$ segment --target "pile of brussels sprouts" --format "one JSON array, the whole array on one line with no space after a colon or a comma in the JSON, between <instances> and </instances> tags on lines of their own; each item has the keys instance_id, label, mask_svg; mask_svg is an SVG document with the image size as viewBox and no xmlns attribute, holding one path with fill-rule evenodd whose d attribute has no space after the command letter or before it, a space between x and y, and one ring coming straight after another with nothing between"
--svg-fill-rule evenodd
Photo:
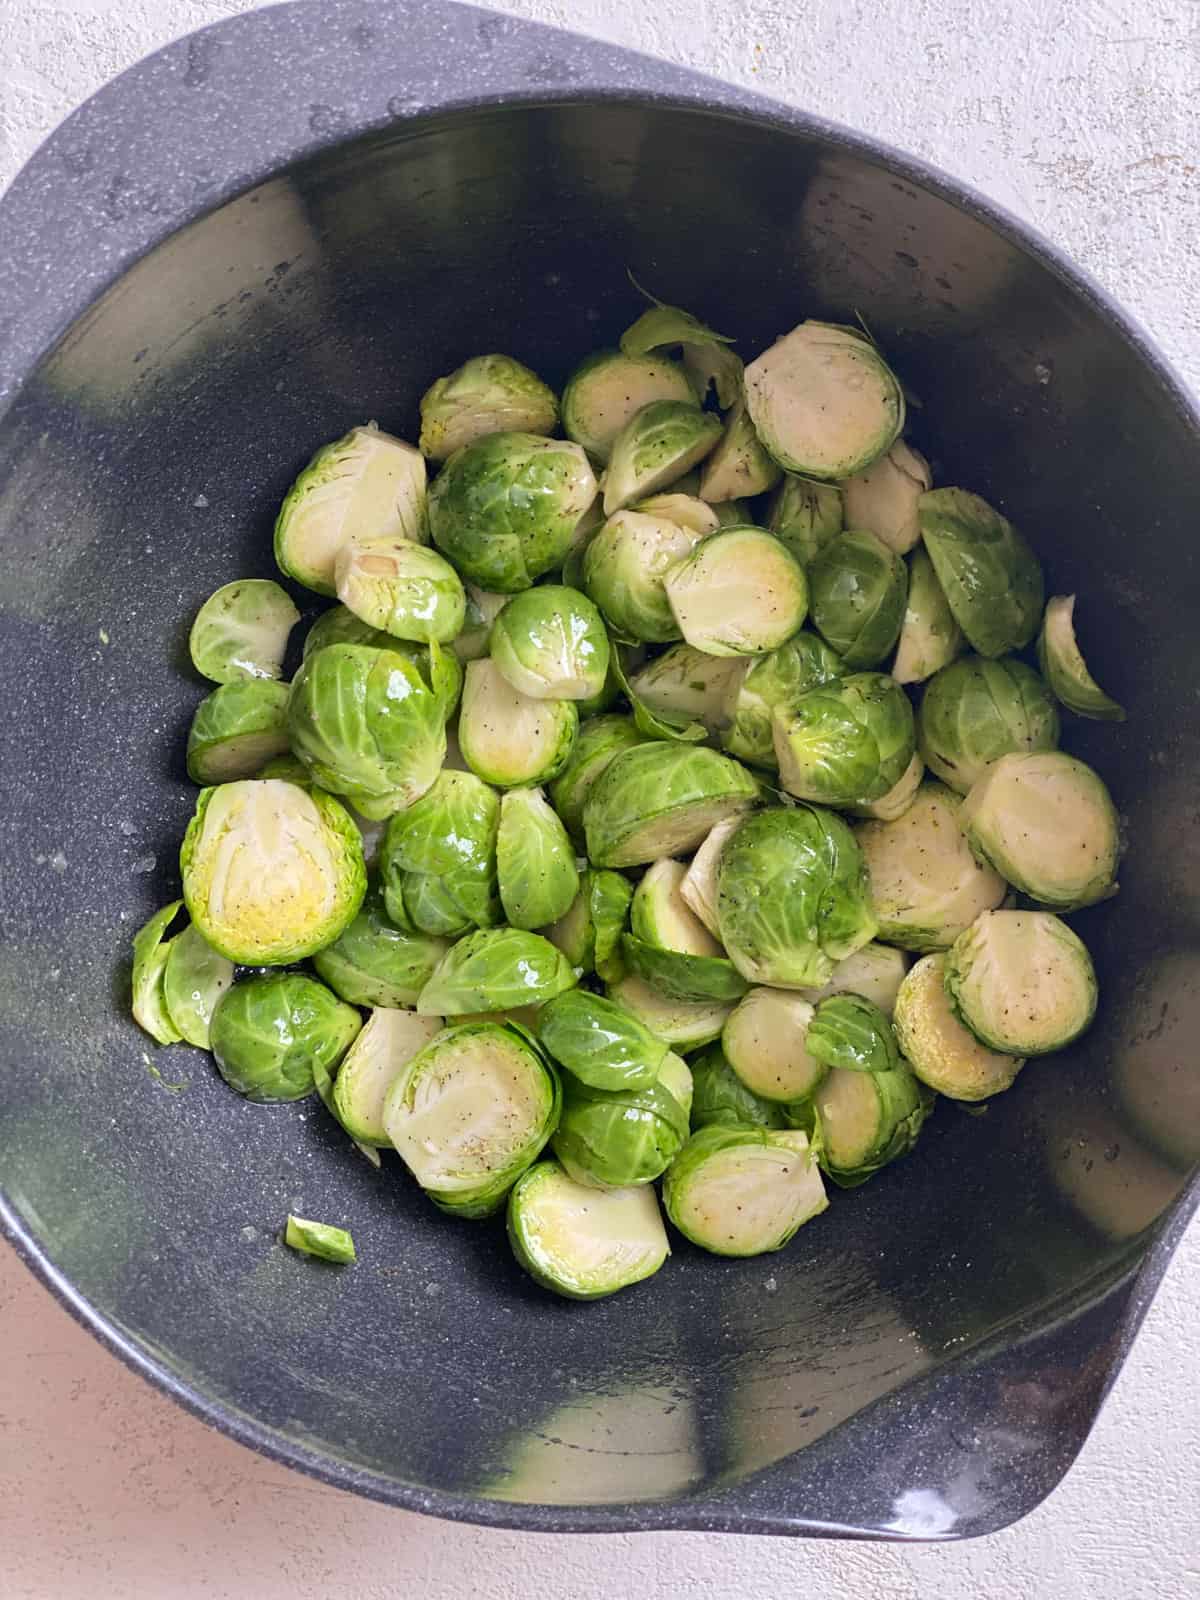
<instances>
[{"instance_id":1,"label":"pile of brussels sprouts","mask_svg":"<svg viewBox=\"0 0 1200 1600\"><path fill-rule=\"evenodd\" d=\"M654 303L619 341L580 364L559 396L509 356L477 356L427 390L418 449L368 423L319 450L286 497L274 529L277 566L292 583L337 602L314 618L290 683L280 681L298 609L275 581L237 580L204 602L190 634L194 666L217 685L195 711L186 760L201 793L181 849L183 895L136 936L133 1015L158 1040L209 1048L229 1085L253 1101L291 1101L315 1092L360 1148L394 1150L436 1206L471 1219L506 1209L513 1251L534 1279L568 1297L599 1297L657 1272L670 1250L660 1211L695 1245L731 1257L778 1249L827 1204L823 1177L852 1188L911 1150L939 1095L973 1103L1009 1088L1027 1059L1061 1049L1090 1025L1098 992L1089 952L1061 916L1115 892L1118 818L1101 777L1059 748L1060 705L1085 718L1124 715L1091 678L1075 638L1072 596L1044 599L1039 559L1012 523L967 489L933 486L928 463L903 438L905 392L869 335L854 328L805 321L745 368L726 339L678 309ZM349 1261L354 1245L343 1231L292 1218L297 1247Z\"/></svg>"}]
</instances>

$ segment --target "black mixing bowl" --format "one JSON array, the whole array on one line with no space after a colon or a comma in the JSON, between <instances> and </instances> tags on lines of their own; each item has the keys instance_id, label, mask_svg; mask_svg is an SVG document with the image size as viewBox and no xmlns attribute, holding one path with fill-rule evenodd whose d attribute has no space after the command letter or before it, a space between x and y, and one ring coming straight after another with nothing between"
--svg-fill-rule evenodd
<instances>
[{"instance_id":1,"label":"black mixing bowl","mask_svg":"<svg viewBox=\"0 0 1200 1600\"><path fill-rule=\"evenodd\" d=\"M1139 332L1053 250L969 192L873 143L727 86L499 15L423 0L345 0L272 9L221 24L146 60L68 119L0 201L1 838L0 1217L18 1249L79 1317L132 1365L231 1435L343 1487L442 1515L542 1529L694 1528L913 1536L978 1534L1010 1522L1044 1497L1076 1454L1197 1196L1200 1102L1192 1056L1200 946L1197 839L1200 432L1190 403ZM558 1302L532 1287L509 1258L499 1228L443 1219L395 1169L374 1173L315 1105L260 1108L231 1095L200 1055L151 1051L127 1015L128 934L178 887L175 847L193 803L180 752L199 687L185 661L186 622L211 589L239 574L272 573L269 530L281 493L314 446L369 416L411 437L423 386L473 352L503 347L555 380L636 312L625 271L757 348L802 317L863 314L922 401L917 430L942 482L966 484L999 503L1035 540L1054 591L1078 590L1097 677L1130 708L1126 725L1072 725L1068 742L1110 777L1129 839L1120 898L1079 918L1102 975L1101 1016L1077 1049L1038 1064L978 1119L943 1105L914 1156L835 1205L778 1257L724 1262L682 1246L654 1283L591 1307ZM362 1264L329 1271L280 1247L274 1236L289 1208L354 1225Z\"/></svg>"}]
</instances>

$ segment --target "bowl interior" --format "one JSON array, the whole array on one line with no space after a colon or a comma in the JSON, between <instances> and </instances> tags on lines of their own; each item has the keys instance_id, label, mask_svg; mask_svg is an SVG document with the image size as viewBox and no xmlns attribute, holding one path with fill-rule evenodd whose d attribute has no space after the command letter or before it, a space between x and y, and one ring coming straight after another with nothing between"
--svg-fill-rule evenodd
<instances>
[{"instance_id":1,"label":"bowl interior","mask_svg":"<svg viewBox=\"0 0 1200 1600\"><path fill-rule=\"evenodd\" d=\"M985 221L832 140L697 109L609 102L476 111L353 141L265 183L174 235L114 284L41 363L0 423L3 728L0 1180L27 1233L105 1319L192 1394L283 1451L415 1505L426 1495L559 1507L699 1504L756 1478L781 1514L804 1517L782 1477L755 1477L902 1388L1010 1330L1051 1327L1133 1266L1200 1154L1200 1104L1186 1051L1200 1018L1200 896L1194 619L1200 608L1194 517L1200 498L1200 448L1172 394L1097 305ZM614 340L640 307L626 274L757 349L804 316L863 317L914 391L913 432L940 481L977 489L1024 526L1045 561L1051 592L1079 592L1080 633L1097 677L1130 711L1122 727L1069 722L1065 744L1104 771L1126 823L1121 897L1077 918L1102 977L1101 1014L1078 1048L1027 1069L1013 1090L976 1118L943 1104L912 1157L834 1205L781 1255L739 1263L703 1256L683 1243L655 1282L593 1307L559 1303L533 1288L510 1260L500 1224L458 1224L436 1214L393 1163L374 1173L314 1103L265 1109L238 1100L197 1053L153 1050L127 1017L128 938L153 907L179 893L176 846L195 799L181 763L186 727L203 689L186 662L188 620L210 590L238 575L272 575L271 520L288 483L316 445L369 418L411 439L424 386L471 354L503 348L559 383L586 351ZM276 1235L289 1208L354 1227L362 1264L328 1271L280 1247ZM1051 1397L1077 1381L1066 1369L1042 1375Z\"/></svg>"}]
</instances>

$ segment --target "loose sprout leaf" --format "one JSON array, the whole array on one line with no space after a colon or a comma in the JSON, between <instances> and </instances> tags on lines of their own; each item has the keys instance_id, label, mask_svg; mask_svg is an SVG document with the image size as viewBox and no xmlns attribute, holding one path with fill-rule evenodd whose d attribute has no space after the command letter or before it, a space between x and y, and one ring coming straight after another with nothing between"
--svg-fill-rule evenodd
<instances>
[{"instance_id":1,"label":"loose sprout leaf","mask_svg":"<svg viewBox=\"0 0 1200 1600\"><path fill-rule=\"evenodd\" d=\"M1124 721L1125 709L1101 689L1090 673L1076 639L1073 616L1075 595L1052 597L1047 603L1037 647L1040 668L1056 698L1068 709L1079 715L1100 720Z\"/></svg>"},{"instance_id":2,"label":"loose sprout leaf","mask_svg":"<svg viewBox=\"0 0 1200 1600\"><path fill-rule=\"evenodd\" d=\"M285 1232L285 1244L298 1251L337 1264L351 1264L357 1259L353 1238L349 1231L336 1226L288 1215Z\"/></svg>"},{"instance_id":3,"label":"loose sprout leaf","mask_svg":"<svg viewBox=\"0 0 1200 1600\"><path fill-rule=\"evenodd\" d=\"M178 1043L183 1034L168 1010L164 988L164 975L173 941L163 941L166 931L184 903L177 900L157 911L133 938L132 1011L135 1021L160 1044Z\"/></svg>"},{"instance_id":4,"label":"loose sprout leaf","mask_svg":"<svg viewBox=\"0 0 1200 1600\"><path fill-rule=\"evenodd\" d=\"M623 693L631 705L635 729L647 740L669 740L689 744L702 742L709 734L704 722L688 717L686 713L679 713L664 709L654 709L635 691L622 663L620 647L614 642L611 657L612 668Z\"/></svg>"},{"instance_id":5,"label":"loose sprout leaf","mask_svg":"<svg viewBox=\"0 0 1200 1600\"><path fill-rule=\"evenodd\" d=\"M244 579L223 586L205 601L193 622L188 641L192 662L199 674L221 685L242 678L279 678L290 630L301 617L287 593L272 580Z\"/></svg>"},{"instance_id":6,"label":"loose sprout leaf","mask_svg":"<svg viewBox=\"0 0 1200 1600\"><path fill-rule=\"evenodd\" d=\"M718 404L724 411L732 408L743 395L744 363L729 346L689 341L683 345L681 358L697 399L704 405L710 390L715 391Z\"/></svg>"},{"instance_id":7,"label":"loose sprout leaf","mask_svg":"<svg viewBox=\"0 0 1200 1600\"><path fill-rule=\"evenodd\" d=\"M653 303L621 336L620 344L622 352L629 356L637 356L681 344L696 346L726 346L734 343L733 338L714 331L687 311L659 301L638 285L631 275L634 286Z\"/></svg>"}]
</instances>

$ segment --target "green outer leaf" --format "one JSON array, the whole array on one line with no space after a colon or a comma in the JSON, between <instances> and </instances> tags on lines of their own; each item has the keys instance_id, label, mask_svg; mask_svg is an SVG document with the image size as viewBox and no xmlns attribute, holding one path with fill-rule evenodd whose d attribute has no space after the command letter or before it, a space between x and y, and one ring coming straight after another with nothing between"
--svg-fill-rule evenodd
<instances>
[{"instance_id":1,"label":"green outer leaf","mask_svg":"<svg viewBox=\"0 0 1200 1600\"><path fill-rule=\"evenodd\" d=\"M834 484L818 483L786 472L770 504L767 526L791 551L805 568L843 531L843 492Z\"/></svg>"},{"instance_id":2,"label":"green outer leaf","mask_svg":"<svg viewBox=\"0 0 1200 1600\"><path fill-rule=\"evenodd\" d=\"M334 943L313 955L313 964L319 976L343 1000L353 1005L394 1008L414 1005L423 987L447 949L446 940L395 926L386 916L382 893L377 885L370 888L358 914Z\"/></svg>"},{"instance_id":3,"label":"green outer leaf","mask_svg":"<svg viewBox=\"0 0 1200 1600\"><path fill-rule=\"evenodd\" d=\"M564 1073L562 1114L550 1145L570 1175L606 1188L652 1182L665 1170L688 1136L688 1118L678 1100L657 1081L638 1089L607 1092L591 1087Z\"/></svg>"},{"instance_id":4,"label":"green outer leaf","mask_svg":"<svg viewBox=\"0 0 1200 1600\"><path fill-rule=\"evenodd\" d=\"M839 994L819 1001L805 1037L805 1046L809 1054L829 1068L870 1072L892 1071L901 1067L902 1059L891 1023L881 1010L870 1001L856 994Z\"/></svg>"},{"instance_id":5,"label":"green outer leaf","mask_svg":"<svg viewBox=\"0 0 1200 1600\"><path fill-rule=\"evenodd\" d=\"M577 975L557 948L538 934L509 928L497 928L470 933L450 949L435 970L417 1002L420 1014L459 1015L542 1004L578 983Z\"/></svg>"},{"instance_id":6,"label":"green outer leaf","mask_svg":"<svg viewBox=\"0 0 1200 1600\"><path fill-rule=\"evenodd\" d=\"M357 1258L353 1239L349 1231L335 1226L300 1218L289 1213L285 1231L285 1243L297 1251L337 1264L352 1264Z\"/></svg>"},{"instance_id":7,"label":"green outer leaf","mask_svg":"<svg viewBox=\"0 0 1200 1600\"><path fill-rule=\"evenodd\" d=\"M288 686L267 678L238 678L220 685L201 702L194 714L188 736L186 757L189 776L199 784L253 777L265 760L283 754L289 749L286 719L289 694ZM244 742L250 742L240 766L230 764L237 747Z\"/></svg>"},{"instance_id":8,"label":"green outer leaf","mask_svg":"<svg viewBox=\"0 0 1200 1600\"><path fill-rule=\"evenodd\" d=\"M842 656L845 667L853 669L873 667L884 661L896 644L905 614L909 571L903 559L875 535L864 530L848 530L829 543L808 565L812 623L828 644Z\"/></svg>"},{"instance_id":9,"label":"green outer leaf","mask_svg":"<svg viewBox=\"0 0 1200 1600\"><path fill-rule=\"evenodd\" d=\"M500 897L507 922L514 928L531 930L553 922L566 913L579 890L579 878L574 851L563 825L538 789L512 789L502 795L496 853Z\"/></svg>"},{"instance_id":10,"label":"green outer leaf","mask_svg":"<svg viewBox=\"0 0 1200 1600\"><path fill-rule=\"evenodd\" d=\"M1014 657L991 661L971 654L952 662L927 682L918 709L916 725L918 748L928 768L954 791L965 795L992 762L1007 754L1057 749L1060 735L1060 716L1045 683L1032 668Z\"/></svg>"},{"instance_id":11,"label":"green outer leaf","mask_svg":"<svg viewBox=\"0 0 1200 1600\"><path fill-rule=\"evenodd\" d=\"M634 357L648 354L653 351L680 344L699 346L734 344L734 339L716 332L682 309L654 301L653 305L639 316L621 336L620 347L623 354Z\"/></svg>"},{"instance_id":12,"label":"green outer leaf","mask_svg":"<svg viewBox=\"0 0 1200 1600\"><path fill-rule=\"evenodd\" d=\"M300 1099L312 1093L316 1086L314 1063L319 1062L327 1073L340 1061L363 1024L358 1012L338 999L322 984L298 972L257 975L232 986L215 1007L211 1025L211 1047L220 1073L234 1090L253 1101L270 1103Z\"/></svg>"},{"instance_id":13,"label":"green outer leaf","mask_svg":"<svg viewBox=\"0 0 1200 1600\"><path fill-rule=\"evenodd\" d=\"M691 1001L735 1001L750 987L730 961L720 957L697 956L658 948L626 932L622 937L621 944L629 970L670 998Z\"/></svg>"},{"instance_id":14,"label":"green outer leaf","mask_svg":"<svg viewBox=\"0 0 1200 1600\"><path fill-rule=\"evenodd\" d=\"M1047 603L1042 627L1037 640L1037 655L1041 671L1057 699L1068 709L1081 716L1098 720L1124 721L1125 709L1102 690L1090 673L1078 645L1073 622L1075 596L1053 596Z\"/></svg>"},{"instance_id":15,"label":"green outer leaf","mask_svg":"<svg viewBox=\"0 0 1200 1600\"><path fill-rule=\"evenodd\" d=\"M691 402L658 399L645 406L632 417L613 441L604 492L604 510L607 517L677 480L713 450L722 435L720 419Z\"/></svg>"},{"instance_id":16,"label":"green outer leaf","mask_svg":"<svg viewBox=\"0 0 1200 1600\"><path fill-rule=\"evenodd\" d=\"M187 1042L202 1049L210 1049L210 1026L213 1009L234 980L234 964L209 946L197 928L191 924L166 945L167 957L162 980L165 1003L172 1022Z\"/></svg>"},{"instance_id":17,"label":"green outer leaf","mask_svg":"<svg viewBox=\"0 0 1200 1600\"><path fill-rule=\"evenodd\" d=\"M179 1042L183 1036L167 1008L164 989L164 976L173 940L164 942L165 931L183 906L182 900L176 900L155 913L133 938L132 997L132 1010L135 1021L161 1045Z\"/></svg>"},{"instance_id":18,"label":"green outer leaf","mask_svg":"<svg viewBox=\"0 0 1200 1600\"><path fill-rule=\"evenodd\" d=\"M1037 631L1045 593L1041 566L1031 547L1016 528L981 498L959 488L943 488L923 493L918 505L922 536L952 613L976 652L991 659L1029 644Z\"/></svg>"},{"instance_id":19,"label":"green outer leaf","mask_svg":"<svg viewBox=\"0 0 1200 1600\"><path fill-rule=\"evenodd\" d=\"M693 1079L693 1100L690 1119L693 1133L706 1126L755 1125L767 1128L785 1127L784 1107L762 1099L747 1088L729 1064L720 1045L714 1044L690 1060Z\"/></svg>"},{"instance_id":20,"label":"green outer leaf","mask_svg":"<svg viewBox=\"0 0 1200 1600\"><path fill-rule=\"evenodd\" d=\"M626 878L612 870L596 869L589 871L590 912L593 931L594 968L598 977L606 984L618 982L625 972L625 964L621 951L621 940L632 903L633 887Z\"/></svg>"},{"instance_id":21,"label":"green outer leaf","mask_svg":"<svg viewBox=\"0 0 1200 1600\"><path fill-rule=\"evenodd\" d=\"M654 1082L670 1048L629 1012L612 1000L577 989L563 993L543 1007L538 1018L538 1035L545 1050L580 1082L592 1088L611 1091L642 1088Z\"/></svg>"}]
</instances>

